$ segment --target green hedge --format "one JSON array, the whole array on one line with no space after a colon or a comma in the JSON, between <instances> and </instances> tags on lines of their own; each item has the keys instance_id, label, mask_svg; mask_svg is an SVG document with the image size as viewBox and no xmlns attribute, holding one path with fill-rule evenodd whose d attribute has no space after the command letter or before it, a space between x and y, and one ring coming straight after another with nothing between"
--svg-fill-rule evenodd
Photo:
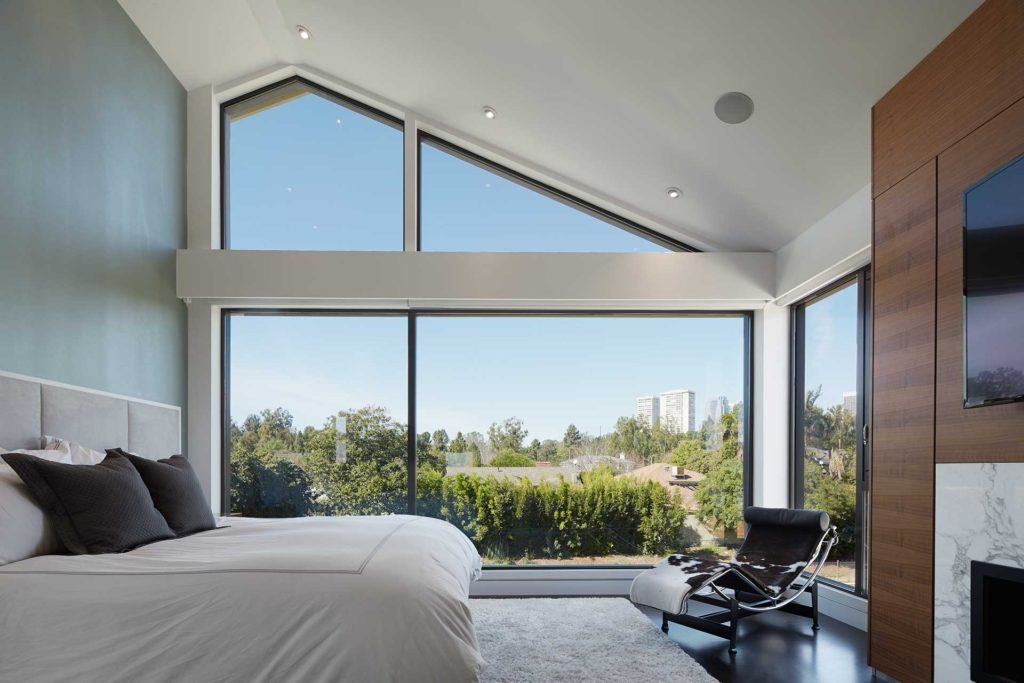
<instances>
[{"instance_id":1,"label":"green hedge","mask_svg":"<svg viewBox=\"0 0 1024 683\"><path fill-rule=\"evenodd\" d=\"M562 558L616 554L664 554L679 550L686 515L677 498L656 482L644 482L628 477L614 477L609 470L584 473L582 483L554 482L532 483L525 479L513 480L462 474L447 477L425 468L418 473L418 513L440 518L454 524L472 539L481 553L491 559L510 558Z\"/></svg>"}]
</instances>

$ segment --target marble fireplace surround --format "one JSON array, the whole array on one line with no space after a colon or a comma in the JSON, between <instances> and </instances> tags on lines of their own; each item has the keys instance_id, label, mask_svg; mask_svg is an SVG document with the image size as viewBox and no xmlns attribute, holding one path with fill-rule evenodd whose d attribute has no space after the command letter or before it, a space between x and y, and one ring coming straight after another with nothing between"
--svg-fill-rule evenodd
<instances>
[{"instance_id":1,"label":"marble fireplace surround","mask_svg":"<svg viewBox=\"0 0 1024 683\"><path fill-rule=\"evenodd\" d=\"M935 493L935 536L934 669L936 681L970 681L970 564L973 559L1024 569L1024 463L972 463L968 464L940 464L936 466Z\"/></svg>"}]
</instances>

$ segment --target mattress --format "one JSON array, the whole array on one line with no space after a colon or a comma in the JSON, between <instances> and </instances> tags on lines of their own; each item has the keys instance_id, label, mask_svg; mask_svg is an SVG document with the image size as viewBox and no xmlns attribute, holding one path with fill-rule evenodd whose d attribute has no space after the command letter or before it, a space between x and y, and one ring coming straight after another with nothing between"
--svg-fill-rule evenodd
<instances>
[{"instance_id":1,"label":"mattress","mask_svg":"<svg viewBox=\"0 0 1024 683\"><path fill-rule=\"evenodd\" d=\"M184 538L159 542L122 554L36 557L0 567L0 681L476 681L482 666L469 609L468 588L481 572L480 557L466 536L446 522L425 517L397 516L276 519L222 518L225 527Z\"/></svg>"}]
</instances>

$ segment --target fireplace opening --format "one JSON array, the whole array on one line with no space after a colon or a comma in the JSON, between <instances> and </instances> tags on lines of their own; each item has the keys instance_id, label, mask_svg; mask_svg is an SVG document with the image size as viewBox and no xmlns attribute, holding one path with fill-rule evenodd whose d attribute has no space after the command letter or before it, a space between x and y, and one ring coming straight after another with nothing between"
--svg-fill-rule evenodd
<instances>
[{"instance_id":1,"label":"fireplace opening","mask_svg":"<svg viewBox=\"0 0 1024 683\"><path fill-rule=\"evenodd\" d=\"M971 679L978 683L1024 682L1024 655L1020 652L1022 624L1024 617L1024 569L976 561L971 562Z\"/></svg>"}]
</instances>

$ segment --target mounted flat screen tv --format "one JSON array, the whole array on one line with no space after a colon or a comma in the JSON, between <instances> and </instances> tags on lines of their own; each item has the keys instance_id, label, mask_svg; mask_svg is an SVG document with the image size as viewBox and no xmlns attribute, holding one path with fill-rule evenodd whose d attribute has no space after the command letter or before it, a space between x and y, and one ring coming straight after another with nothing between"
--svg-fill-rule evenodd
<instances>
[{"instance_id":1,"label":"mounted flat screen tv","mask_svg":"<svg viewBox=\"0 0 1024 683\"><path fill-rule=\"evenodd\" d=\"M1024 157L1020 157L968 189L964 192L964 267L965 407L970 408L1024 400Z\"/></svg>"}]
</instances>

